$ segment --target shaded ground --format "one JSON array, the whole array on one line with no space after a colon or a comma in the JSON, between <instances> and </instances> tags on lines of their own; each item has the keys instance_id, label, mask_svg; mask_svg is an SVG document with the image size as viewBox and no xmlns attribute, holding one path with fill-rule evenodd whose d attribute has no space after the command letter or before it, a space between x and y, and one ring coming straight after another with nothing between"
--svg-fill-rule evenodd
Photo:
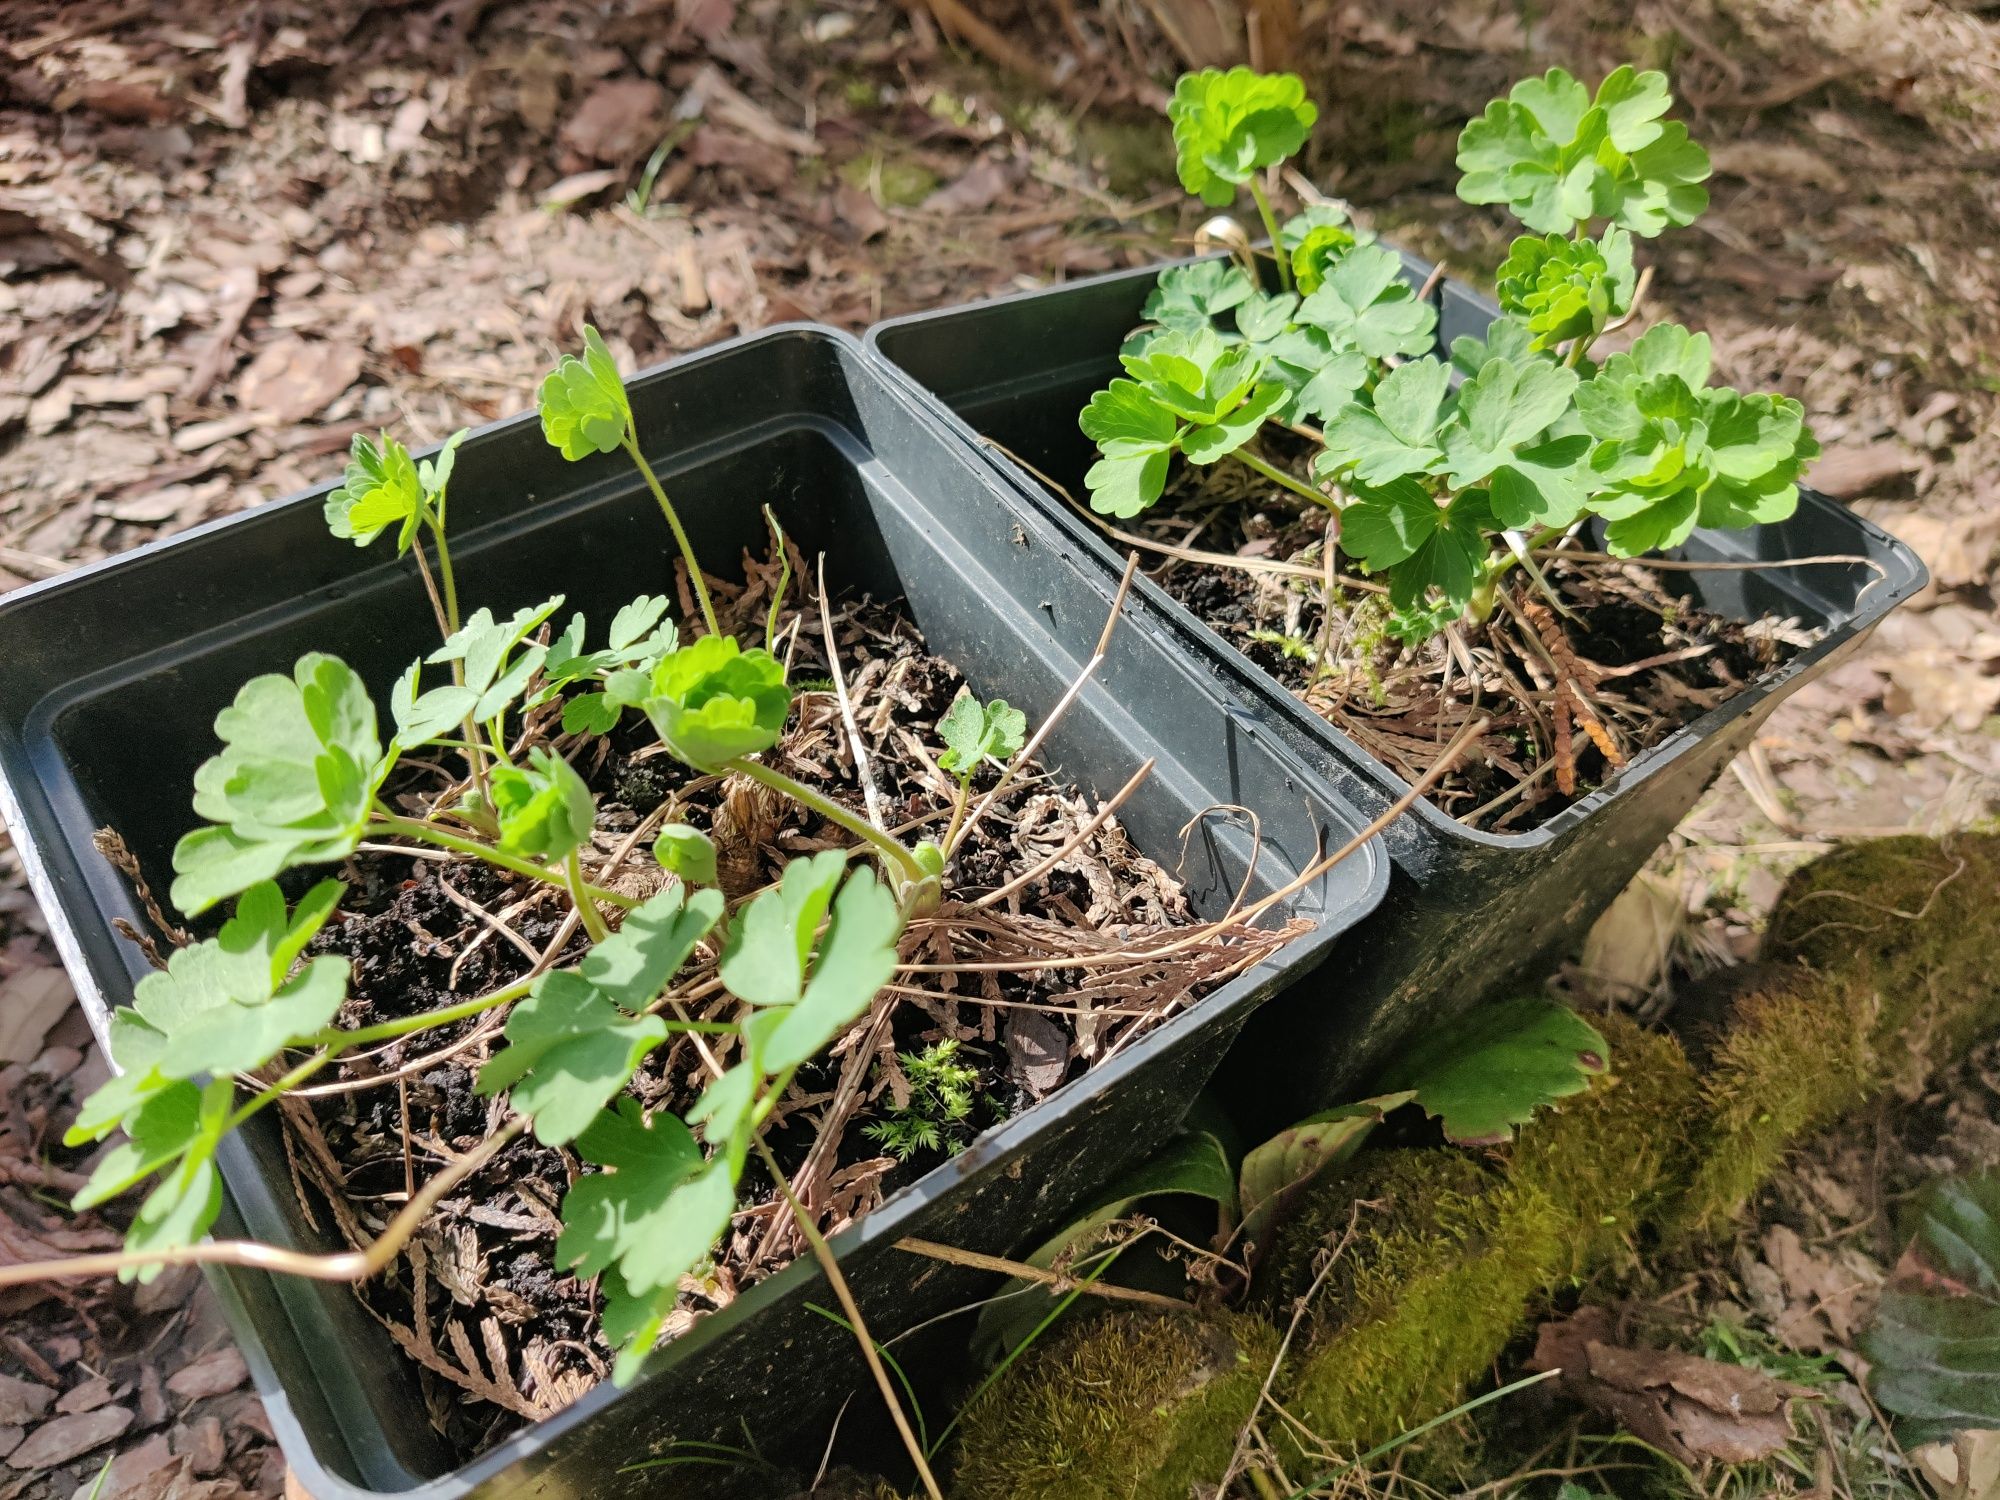
<instances>
[{"instance_id":1,"label":"shaded ground","mask_svg":"<svg viewBox=\"0 0 2000 1500\"><path fill-rule=\"evenodd\" d=\"M0 583L6 590L331 476L353 431L386 424L419 441L527 406L533 379L588 316L634 364L793 317L860 327L882 315L1158 257L1196 217L1180 207L1154 106L1179 62L1151 3L982 7L1037 80L948 45L928 15L882 4L711 0L664 4L269 2L240 17L203 4L13 4L0 25ZM1661 855L1661 911L1696 913L1678 952L1694 966L1739 954L1782 868L1847 833L1950 826L1988 814L2000 775L2000 644L1991 579L2000 533L1993 426L2000 361L2000 20L1981 7L1902 0L1754 0L1566 6L1542 20L1511 4L1330 3L1302 9L1295 64L1326 106L1308 172L1409 242L1469 268L1496 259L1500 221L1450 197L1452 142L1464 117L1518 75L1559 62L1587 75L1627 60L1665 65L1718 166L1713 211L1661 253L1654 307L1714 333L1721 377L1798 394L1829 450L1814 480L1916 544L1939 581L1855 662L1792 701ZM164 1376L208 1348L209 1317L95 1295L5 1308L0 1371L54 1392L112 1379L103 1408L132 1406L132 1425L46 1466L0 1455L0 1495L70 1495L106 1456L172 1435L173 1419L144 1420L142 1355ZM40 923L0 833L0 1053L57 1084L90 1068ZM0 1136L8 1222L68 1234L47 1208L63 1191L19 1179L46 1121ZM200 1481L267 1484L249 1405L220 1416L228 1461ZM168 1493L161 1470L124 1493Z\"/></svg>"}]
</instances>

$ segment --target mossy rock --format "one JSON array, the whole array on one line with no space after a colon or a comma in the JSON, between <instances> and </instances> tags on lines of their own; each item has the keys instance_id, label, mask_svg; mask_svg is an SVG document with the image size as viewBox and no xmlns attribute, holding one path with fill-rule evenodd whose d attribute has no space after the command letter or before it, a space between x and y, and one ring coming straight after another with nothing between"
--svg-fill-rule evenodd
<instances>
[{"instance_id":1,"label":"mossy rock","mask_svg":"<svg viewBox=\"0 0 2000 1500\"><path fill-rule=\"evenodd\" d=\"M1036 1344L965 1411L950 1491L955 1500L1187 1500L1192 1484L1219 1478L1278 1353L1279 1333L1261 1319L1237 1313L1206 1316L1136 1313L1119 1309L1071 1322Z\"/></svg>"},{"instance_id":2,"label":"mossy rock","mask_svg":"<svg viewBox=\"0 0 2000 1500\"><path fill-rule=\"evenodd\" d=\"M1848 845L1800 869L1787 884L1771 917L1762 957L1801 965L1846 985L1853 1006L1871 1008L1876 1072L1882 1083L1912 1096L1936 1068L1960 1055L1977 1037L2000 1023L2000 978L1991 962L2000 940L2000 834L1967 834L1944 839L1901 837Z\"/></svg>"},{"instance_id":3,"label":"mossy rock","mask_svg":"<svg viewBox=\"0 0 2000 1500\"><path fill-rule=\"evenodd\" d=\"M1346 1283L1340 1295L1329 1285L1310 1311L1304 1348L1282 1375L1282 1399L1288 1410L1335 1450L1366 1449L1455 1404L1468 1382L1499 1356L1524 1318L1529 1302L1567 1266L1574 1225L1539 1187L1492 1178L1470 1197L1459 1192L1453 1151L1412 1152L1398 1170L1415 1212L1363 1210L1341 1255L1355 1257L1352 1271L1328 1276Z\"/></svg>"},{"instance_id":4,"label":"mossy rock","mask_svg":"<svg viewBox=\"0 0 2000 1500\"><path fill-rule=\"evenodd\" d=\"M1583 1094L1561 1102L1520 1130L1506 1168L1511 1183L1532 1185L1551 1201L1572 1227L1569 1262L1560 1279L1576 1280L1606 1265L1628 1263L1640 1252L1639 1235L1664 1207L1686 1190L1692 1140L1699 1127L1701 1092L1696 1074L1676 1038L1646 1030L1624 1016L1593 1017L1609 1046L1612 1072Z\"/></svg>"}]
</instances>

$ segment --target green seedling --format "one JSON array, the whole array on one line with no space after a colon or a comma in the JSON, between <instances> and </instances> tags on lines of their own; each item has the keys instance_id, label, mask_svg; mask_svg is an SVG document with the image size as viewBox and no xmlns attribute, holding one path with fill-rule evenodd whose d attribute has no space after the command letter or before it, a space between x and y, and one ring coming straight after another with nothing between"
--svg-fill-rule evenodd
<instances>
[{"instance_id":1,"label":"green seedling","mask_svg":"<svg viewBox=\"0 0 2000 1500\"><path fill-rule=\"evenodd\" d=\"M721 634L699 561L675 509L640 446L632 407L617 367L596 328L585 325L583 357L564 355L542 384L539 403L544 436L567 460L575 461L593 454L606 454L622 448L637 467L665 517L677 543L709 634Z\"/></svg>"},{"instance_id":2,"label":"green seedling","mask_svg":"<svg viewBox=\"0 0 2000 1500\"><path fill-rule=\"evenodd\" d=\"M969 805L972 780L981 766L989 762L1003 765L1019 753L1027 741L1026 715L1000 698L984 703L968 692L954 700L937 728L947 747L938 759L939 768L956 779L957 786L952 815L945 836L937 847L940 869L945 854L955 850Z\"/></svg>"},{"instance_id":3,"label":"green seedling","mask_svg":"<svg viewBox=\"0 0 2000 1500\"><path fill-rule=\"evenodd\" d=\"M1267 296L1244 267L1216 260L1164 272L1144 311L1154 326L1130 340L1122 357L1128 375L1094 396L1079 421L1102 455L1086 477L1093 509L1125 518L1140 514L1164 495L1176 456L1198 466L1231 457L1297 498L1338 513L1341 553L1389 585L1391 635L1413 644L1457 623L1482 624L1497 604L1500 582L1519 565L1543 588L1531 558L1590 516L1604 522L1607 549L1624 558L1683 544L1696 527L1735 528L1783 520L1797 506L1797 479L1819 450L1794 399L1710 387L1707 338L1667 323L1600 363L1592 355L1598 339L1633 314L1644 283L1635 270L1634 240L1691 222L1706 204L1707 156L1666 113L1672 103L1663 74L1619 68L1592 93L1560 69L1521 84L1465 128L1459 147L1460 195L1472 203L1504 203L1534 232L1515 239L1496 279L1502 314L1483 339L1457 339L1447 360L1433 351L1435 316L1401 280L1398 257L1353 232L1337 209L1320 204L1272 235L1298 289ZM1296 80L1236 73L1185 78L1175 125L1185 185L1217 204L1255 168L1221 170L1294 149L1305 129L1289 111ZM1270 426L1322 422L1309 485L1259 456L1259 441Z\"/></svg>"},{"instance_id":4,"label":"green seedling","mask_svg":"<svg viewBox=\"0 0 2000 1500\"><path fill-rule=\"evenodd\" d=\"M1183 187L1214 208L1231 206L1239 189L1247 186L1274 246L1279 240L1278 226L1258 174L1293 156L1303 145L1319 115L1298 77L1289 74L1261 75L1244 66L1225 71L1211 69L1181 77L1168 108L1176 147L1178 175ZM1291 269L1282 257L1277 261L1281 285L1290 287Z\"/></svg>"}]
</instances>

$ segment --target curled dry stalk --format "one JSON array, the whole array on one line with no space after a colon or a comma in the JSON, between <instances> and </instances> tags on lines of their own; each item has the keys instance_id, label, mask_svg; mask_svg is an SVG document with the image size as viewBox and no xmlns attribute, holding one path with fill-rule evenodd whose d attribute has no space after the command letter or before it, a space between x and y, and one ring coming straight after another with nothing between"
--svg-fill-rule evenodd
<instances>
[{"instance_id":1,"label":"curled dry stalk","mask_svg":"<svg viewBox=\"0 0 2000 1500\"><path fill-rule=\"evenodd\" d=\"M89 1279L181 1265L225 1265L281 1273L319 1281L359 1282L371 1278L394 1261L430 1213L454 1187L481 1169L522 1132L526 1123L517 1116L425 1184L366 1248L315 1255L253 1241L225 1240L152 1250L92 1253L43 1262L0 1265L0 1288L41 1282Z\"/></svg>"}]
</instances>

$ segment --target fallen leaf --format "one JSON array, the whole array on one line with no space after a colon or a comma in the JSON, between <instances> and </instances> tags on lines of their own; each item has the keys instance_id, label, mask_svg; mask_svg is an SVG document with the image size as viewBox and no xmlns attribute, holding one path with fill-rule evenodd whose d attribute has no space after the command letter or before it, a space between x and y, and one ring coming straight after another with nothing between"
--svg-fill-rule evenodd
<instances>
[{"instance_id":1,"label":"fallen leaf","mask_svg":"<svg viewBox=\"0 0 2000 1500\"><path fill-rule=\"evenodd\" d=\"M960 214L977 213L991 206L1006 190L1011 176L999 162L983 158L952 183L939 188L923 201L922 210L931 213Z\"/></svg>"},{"instance_id":2,"label":"fallen leaf","mask_svg":"<svg viewBox=\"0 0 2000 1500\"><path fill-rule=\"evenodd\" d=\"M1946 590L1983 585L1992 576L1996 550L2000 550L2000 510L1966 515L1939 515L1915 510L1907 515L1876 516L1884 526L1916 551L1930 569L1935 587Z\"/></svg>"},{"instance_id":3,"label":"fallen leaf","mask_svg":"<svg viewBox=\"0 0 2000 1500\"><path fill-rule=\"evenodd\" d=\"M238 379L235 392L238 405L257 416L260 426L282 426L300 422L326 408L359 378L362 365L361 351L353 346L286 335L265 346Z\"/></svg>"},{"instance_id":4,"label":"fallen leaf","mask_svg":"<svg viewBox=\"0 0 2000 1500\"><path fill-rule=\"evenodd\" d=\"M1604 1307L1586 1306L1567 1319L1543 1324L1529 1369L1559 1372L1558 1387L1573 1399L1618 1421L1622 1426L1679 1461L1691 1465L1710 1460L1734 1464L1763 1460L1784 1449L1791 1441L1790 1402L1818 1397L1812 1390L1777 1380L1762 1371L1703 1358L1680 1351L1628 1348L1613 1342L1613 1318Z\"/></svg>"},{"instance_id":5,"label":"fallen leaf","mask_svg":"<svg viewBox=\"0 0 2000 1500\"><path fill-rule=\"evenodd\" d=\"M1044 1017L1030 1010L1010 1011L1005 1032L1005 1041L1009 1059L1009 1075L1036 1099L1044 1098L1059 1086L1067 1069L1069 1047L1063 1031Z\"/></svg>"},{"instance_id":6,"label":"fallen leaf","mask_svg":"<svg viewBox=\"0 0 2000 1500\"><path fill-rule=\"evenodd\" d=\"M654 148L666 128L667 94L661 85L649 79L618 79L600 83L582 102L560 130L559 141L576 162L625 163Z\"/></svg>"},{"instance_id":7,"label":"fallen leaf","mask_svg":"<svg viewBox=\"0 0 2000 1500\"><path fill-rule=\"evenodd\" d=\"M1909 1458L1936 1490L1939 1500L2000 1500L2000 1430L1974 1429L1958 1433L1949 1439L1918 1446L1910 1452Z\"/></svg>"},{"instance_id":8,"label":"fallen leaf","mask_svg":"<svg viewBox=\"0 0 2000 1500\"><path fill-rule=\"evenodd\" d=\"M1627 1002L1650 995L1665 973L1672 954L1688 922L1685 903L1676 885L1650 872L1641 872L1614 900L1588 932L1578 963L1589 982L1610 992L1611 999Z\"/></svg>"}]
</instances>

